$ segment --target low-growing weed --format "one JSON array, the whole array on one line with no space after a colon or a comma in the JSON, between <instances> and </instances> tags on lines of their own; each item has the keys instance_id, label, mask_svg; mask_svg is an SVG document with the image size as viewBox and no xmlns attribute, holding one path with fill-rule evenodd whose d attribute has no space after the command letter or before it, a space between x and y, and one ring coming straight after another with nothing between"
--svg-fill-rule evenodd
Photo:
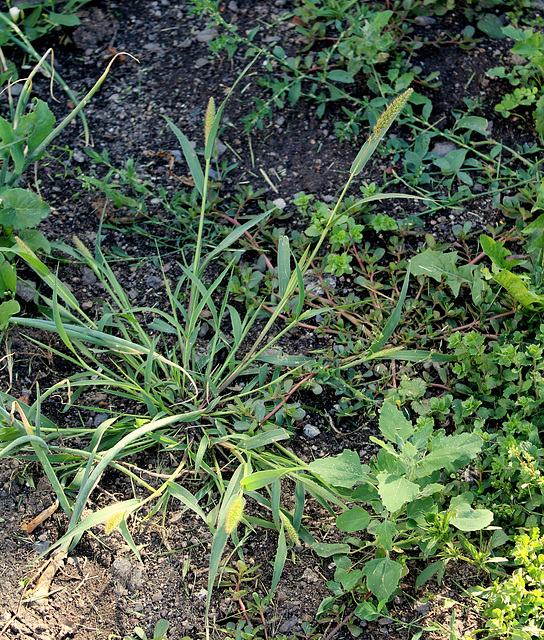
<instances>
[{"instance_id":1,"label":"low-growing weed","mask_svg":"<svg viewBox=\"0 0 544 640\"><path fill-rule=\"evenodd\" d=\"M522 58L521 62L508 71L505 67L496 67L488 71L489 76L497 78L506 78L514 88L513 93L508 94L494 107L505 119L515 112L519 113L520 107L531 107L536 129L539 134L544 135L544 95L543 91L544 71L544 36L541 32L530 29L519 29L509 25L501 29L504 35L514 40L515 44L510 53Z\"/></svg>"},{"instance_id":2,"label":"low-growing weed","mask_svg":"<svg viewBox=\"0 0 544 640\"><path fill-rule=\"evenodd\" d=\"M15 106L10 100L12 119L0 118L0 139L2 143L0 154L2 165L0 172L0 248L3 252L0 256L0 299L6 297L10 298L0 304L0 328L5 328L9 317L20 310L19 303L12 298L15 292L17 277L12 261L14 253L10 249L16 245L14 230L30 250L42 250L49 251L50 247L44 236L35 229L39 223L49 212L49 206L36 194L29 189L24 189L17 186L22 175L31 164L40 160L48 146L79 113L98 90L109 73L113 59L94 86L68 116L55 126L55 117L44 100L35 99L33 109L25 113L30 97L33 77L38 73L50 52L48 51L34 68L25 83Z\"/></svg>"},{"instance_id":3,"label":"low-growing weed","mask_svg":"<svg viewBox=\"0 0 544 640\"><path fill-rule=\"evenodd\" d=\"M162 619L155 624L152 637L148 637L144 630L140 627L135 627L132 635L123 637L123 640L164 640L166 639L169 626L169 621Z\"/></svg>"},{"instance_id":4,"label":"low-growing weed","mask_svg":"<svg viewBox=\"0 0 544 640\"><path fill-rule=\"evenodd\" d=\"M448 483L448 475L465 466L480 452L484 440L476 433L449 435L434 430L433 418L422 418L414 425L391 400L382 405L379 422L382 439L370 437L380 448L376 460L369 465L362 465L357 454L348 450L335 458L318 459L308 467L329 484L345 488L344 498L351 502L369 503L371 512L357 505L336 516L336 525L339 530L349 534L342 543L315 543L312 548L322 557L332 557L336 568L333 581L328 583L334 594L322 603L318 612L318 619L334 606L337 598L349 593L354 600L356 616L363 620L372 620L387 614L385 606L396 591L402 577L408 573L407 561L413 548L419 546L423 559L443 555L444 559L434 561L416 580L416 584L422 584L438 573L440 581L450 557L459 558L468 541L456 533L485 529L494 519L491 511L471 507L475 496L469 491L460 491L454 483ZM368 600L371 594L375 601Z\"/></svg>"},{"instance_id":5,"label":"low-growing weed","mask_svg":"<svg viewBox=\"0 0 544 640\"><path fill-rule=\"evenodd\" d=\"M5 18L17 24L28 41L33 41L48 34L59 27L75 27L81 23L76 13L90 0L70 0L66 1L46 0L39 0L35 2L19 2L11 7L8 12L4 13ZM3 22L0 28L0 46L3 47L16 45L12 30L7 22Z\"/></svg>"},{"instance_id":6,"label":"low-growing weed","mask_svg":"<svg viewBox=\"0 0 544 640\"><path fill-rule=\"evenodd\" d=\"M544 628L544 595L542 591L542 583L544 579L544 539L539 528L531 528L528 533L523 533L514 537L515 545L512 554L513 560L517 567L508 579L494 582L492 587L482 594L485 599L485 604L482 615L487 619L486 628L489 632L488 637L526 640L541 636Z\"/></svg>"},{"instance_id":7,"label":"low-growing weed","mask_svg":"<svg viewBox=\"0 0 544 640\"><path fill-rule=\"evenodd\" d=\"M132 550L139 554L126 523L131 514L152 500L158 500L157 509L171 499L178 499L202 518L214 533L209 570L207 612L226 542L230 539L239 547L238 528L243 526L248 534L254 524L275 528L279 535L269 599L274 592L286 561L288 540L314 540L301 523L306 492L325 504L344 506L340 494L314 466L306 464L278 444L289 437L292 424L305 416L305 410L291 396L300 386L311 382L329 363L282 352L277 343L286 332L322 313L322 307L305 309L305 275L342 214L342 201L351 182L357 177L410 96L408 91L390 104L352 164L349 179L325 223L315 245L306 248L298 261L293 258L287 236L278 238L275 298L259 326L263 302L242 316L232 303L234 259L208 284L204 271L214 258L233 248L234 243L269 214L267 210L234 228L212 251L206 251L203 234L210 188L209 171L224 104L216 111L213 99L209 102L205 123L204 169L184 134L168 120L181 145L201 200L198 232L192 263L181 267L183 275L173 289L165 277L164 287L172 310L134 309L97 243L94 255L76 238L76 250L65 246L63 252L92 269L108 296L101 317L93 318L83 312L73 294L20 239L14 249L53 291L53 297L42 296L46 319L12 318L11 322L56 332L68 351L53 350L82 371L51 389L28 408L5 396L14 414L0 408L6 426L2 439L8 443L0 456L22 447L21 454L39 459L58 496L59 502L70 520L65 536L50 548L66 553L89 528L105 522L106 532L118 527ZM139 403L141 416L120 415L103 422L90 438L85 428L66 435L66 442L75 434L87 443L80 467L82 482L73 484L74 452L50 441L58 436L57 428L41 420L41 400L68 384L70 406L86 391L94 386ZM108 464L134 477L134 473L122 465L123 457L159 444L171 451L185 451L185 457L166 482L151 491L143 501L133 499L110 505L82 521L81 515L89 496ZM385 347L398 322L409 285L406 277L395 310L369 347L337 369L350 368L367 361L391 357L421 360L432 354ZM198 498L176 482L188 458L209 478ZM296 484L296 505L293 515L280 507L281 479L289 476ZM216 469L214 448L228 450L232 465L230 478ZM249 498L272 512L272 522L245 514L244 505ZM204 425L197 446L180 426L188 423ZM203 322L209 323L213 337L203 349L198 341ZM219 491L219 501L205 514L198 500L209 500L211 491ZM247 336L254 326L258 330L248 345ZM142 315L153 318L148 328L141 319Z\"/></svg>"}]
</instances>

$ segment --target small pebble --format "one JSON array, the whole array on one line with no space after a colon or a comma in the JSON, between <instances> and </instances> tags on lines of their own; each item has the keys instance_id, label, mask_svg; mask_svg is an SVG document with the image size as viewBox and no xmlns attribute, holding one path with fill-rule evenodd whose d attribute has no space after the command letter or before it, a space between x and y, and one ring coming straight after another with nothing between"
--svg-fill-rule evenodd
<instances>
[{"instance_id":1,"label":"small pebble","mask_svg":"<svg viewBox=\"0 0 544 640\"><path fill-rule=\"evenodd\" d=\"M81 150L77 149L73 152L73 158L76 162L81 163L85 162L87 160L87 156Z\"/></svg>"},{"instance_id":2,"label":"small pebble","mask_svg":"<svg viewBox=\"0 0 544 640\"><path fill-rule=\"evenodd\" d=\"M440 142L435 144L431 151L431 152L440 157L445 157L449 153L459 148L454 144L450 142Z\"/></svg>"},{"instance_id":3,"label":"small pebble","mask_svg":"<svg viewBox=\"0 0 544 640\"><path fill-rule=\"evenodd\" d=\"M422 16L416 16L414 22L419 26L427 26L431 25L436 24L436 19L433 18L429 16L425 16L421 15Z\"/></svg>"},{"instance_id":4,"label":"small pebble","mask_svg":"<svg viewBox=\"0 0 544 640\"><path fill-rule=\"evenodd\" d=\"M196 35L196 39L198 42L205 43L212 41L216 37L218 33L215 28L209 28L203 30Z\"/></svg>"},{"instance_id":5,"label":"small pebble","mask_svg":"<svg viewBox=\"0 0 544 640\"><path fill-rule=\"evenodd\" d=\"M320 429L315 426L310 424L306 424L303 429L304 433L307 438L312 439L320 435Z\"/></svg>"}]
</instances>

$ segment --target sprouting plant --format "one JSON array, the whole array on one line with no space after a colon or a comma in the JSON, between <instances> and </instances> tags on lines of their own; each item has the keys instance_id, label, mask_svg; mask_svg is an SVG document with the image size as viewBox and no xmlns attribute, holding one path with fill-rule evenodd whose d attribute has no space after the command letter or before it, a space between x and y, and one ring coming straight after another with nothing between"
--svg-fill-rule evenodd
<instances>
[{"instance_id":1,"label":"sprouting plant","mask_svg":"<svg viewBox=\"0 0 544 640\"><path fill-rule=\"evenodd\" d=\"M162 619L155 624L152 637L148 637L144 630L138 626L134 628L133 635L123 637L123 640L164 640L166 639L169 626L169 621Z\"/></svg>"}]
</instances>

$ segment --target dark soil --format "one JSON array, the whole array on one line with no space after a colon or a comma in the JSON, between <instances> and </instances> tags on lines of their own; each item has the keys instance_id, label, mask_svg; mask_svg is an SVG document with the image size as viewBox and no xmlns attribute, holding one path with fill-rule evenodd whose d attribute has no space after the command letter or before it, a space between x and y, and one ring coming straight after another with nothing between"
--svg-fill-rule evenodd
<instances>
[{"instance_id":1,"label":"dark soil","mask_svg":"<svg viewBox=\"0 0 544 640\"><path fill-rule=\"evenodd\" d=\"M11 639L118 638L141 626L151 638L154 623L162 617L170 622L170 638L202 637L211 535L206 525L172 503L166 513L144 521L142 512L130 525L144 564L140 565L119 534L85 536L58 571L46 605L26 602L35 572L44 563L38 555L62 535L67 522L60 509L30 535L20 528L54 502L54 493L36 465L5 459L0 464L0 636ZM191 180L177 142L162 116L169 116L186 135L200 145L203 116L210 96L221 100L246 63L241 54L212 57L206 44L194 37L207 26L183 0L112 2L93 2L81 13L82 25L67 38L52 37L56 68L79 96L93 85L115 52L131 53L116 61L105 84L86 110L95 151L107 150L111 164L122 169L130 157L136 161L141 178L173 195ZM289 205L299 190L322 197L336 194L362 141L340 144L334 134L334 111L319 120L310 105L300 102L295 109L284 109L263 129L244 134L239 119L250 111L250 99L261 69L258 64L227 106L221 140L227 147L223 159L238 166L224 180L222 197L230 197L238 183L265 189L267 199L283 198ZM130 211L112 209L99 194L84 192L75 174L100 173L83 151L85 145L79 120L74 122L57 142L51 157L38 168L41 195L54 209L40 229L50 241L71 243L74 233L92 250L98 238L100 218L106 205L106 222L100 233L103 250L129 259L115 263L114 270L135 306L164 304L155 241L131 232L135 224L146 230L146 220L130 219ZM462 97L480 98L506 143L520 142L520 131L493 114L496 87L483 74L500 63L507 45L485 39L472 50L429 45L421 55L427 73L439 69L443 79L442 87L429 91L438 114L462 106ZM480 624L472 612L463 608L459 587L477 584L480 578L456 569L440 585L417 591L409 583L388 616L363 626L361 639L376 639L386 635L393 640L411 638L418 629L435 623L448 630L454 612L454 631L463 636ZM275 597L265 614L269 637L305 637L304 622L315 627L315 613L323 598L331 594L326 585L333 570L304 546L289 557ZM24 401L33 402L36 381L44 388L70 374L63 360L25 338L30 335L59 348L53 337L15 329L7 335L14 368L0 370L1 389ZM363 425L353 424L338 432L323 427L321 436L311 442L300 432L291 446L308 460L355 447L367 459L374 451ZM271 581L276 540L273 532L258 529L243 550L249 569L256 567L250 589L264 596ZM451 227L468 217L482 228L499 222L503 215L484 197L468 212L454 212L425 220L426 228L445 241L452 238ZM222 4L225 14L247 32L261 19L271 21L290 6L285 0L256 2L242 0ZM86 268L61 262L60 274L88 312L99 308L102 289ZM61 398L51 400L46 407L52 419L98 424L106 412L130 411L130 407L109 406L104 394L86 399L102 412L62 413ZM108 473L94 493L89 509L133 496L135 489L116 473ZM179 271L177 257L195 229L164 230L166 246L162 269L174 280ZM211 614L218 626L242 618L239 602L231 600L227 587L215 592ZM333 518L313 504L304 522L315 536L328 541ZM458 29L463 18L446 16L435 26L418 28L430 37ZM287 46L297 48L299 38L288 21L279 28ZM61 118L71 108L60 88L56 88L56 116ZM350 637L345 625L334 631L334 624L319 629L329 639ZM147 200L147 218L168 220L158 203ZM387 167L378 156L369 177L378 181ZM48 82L44 79L36 81L35 94L47 100ZM297 342L313 345L327 339L302 333ZM24 313L37 313L33 302L22 302ZM137 461L153 472L158 460ZM427 630L422 638L437 637L441 632ZM324 397L320 403L335 403L335 397ZM176 233L186 238L180 245Z\"/></svg>"}]
</instances>

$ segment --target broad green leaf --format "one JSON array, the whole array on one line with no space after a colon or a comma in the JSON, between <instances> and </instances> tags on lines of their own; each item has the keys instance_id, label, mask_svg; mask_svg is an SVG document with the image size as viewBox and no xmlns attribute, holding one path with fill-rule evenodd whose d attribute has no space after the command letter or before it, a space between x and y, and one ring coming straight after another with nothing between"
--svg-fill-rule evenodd
<instances>
[{"instance_id":1,"label":"broad green leaf","mask_svg":"<svg viewBox=\"0 0 544 640\"><path fill-rule=\"evenodd\" d=\"M337 543L315 543L312 547L315 552L321 557L330 557L334 555L341 554L345 554L349 553L350 549L349 544Z\"/></svg>"},{"instance_id":2,"label":"broad green leaf","mask_svg":"<svg viewBox=\"0 0 544 640\"><path fill-rule=\"evenodd\" d=\"M392 540L395 532L395 523L389 520L373 520L368 528L368 532L375 536L376 536L376 545L382 547L387 551L391 551L393 546Z\"/></svg>"},{"instance_id":3,"label":"broad green leaf","mask_svg":"<svg viewBox=\"0 0 544 640\"><path fill-rule=\"evenodd\" d=\"M309 470L313 472L329 485L349 488L353 487L356 483L364 481L365 479L359 455L355 452L346 449L343 453L335 457L328 457L315 460L308 465Z\"/></svg>"},{"instance_id":4,"label":"broad green leaf","mask_svg":"<svg viewBox=\"0 0 544 640\"><path fill-rule=\"evenodd\" d=\"M336 526L340 531L348 533L365 530L369 525L371 518L370 514L364 509L361 507L357 506L345 511L336 518Z\"/></svg>"},{"instance_id":5,"label":"broad green leaf","mask_svg":"<svg viewBox=\"0 0 544 640\"><path fill-rule=\"evenodd\" d=\"M379 419L379 427L380 431L385 438L394 444L398 444L398 437L405 441L414 433L414 428L412 424L397 407L393 401L385 401L382 406Z\"/></svg>"},{"instance_id":6,"label":"broad green leaf","mask_svg":"<svg viewBox=\"0 0 544 640\"><path fill-rule=\"evenodd\" d=\"M377 475L378 485L378 490L382 499L385 508L392 512L396 511L409 502L416 498L419 492L419 486L403 477L383 472Z\"/></svg>"},{"instance_id":7,"label":"broad green leaf","mask_svg":"<svg viewBox=\"0 0 544 640\"><path fill-rule=\"evenodd\" d=\"M22 229L19 234L20 239L34 252L41 250L47 254L51 254L51 245L44 235L36 229Z\"/></svg>"},{"instance_id":8,"label":"broad green leaf","mask_svg":"<svg viewBox=\"0 0 544 640\"><path fill-rule=\"evenodd\" d=\"M510 295L525 308L530 308L535 304L540 304L544 303L544 296L535 294L528 289L524 282L520 277L513 273L502 269L499 273L493 274L495 281L507 290Z\"/></svg>"},{"instance_id":9,"label":"broad green leaf","mask_svg":"<svg viewBox=\"0 0 544 640\"><path fill-rule=\"evenodd\" d=\"M352 75L345 71L340 69L333 69L327 73L327 80L331 82L352 83L355 81Z\"/></svg>"},{"instance_id":10,"label":"broad green leaf","mask_svg":"<svg viewBox=\"0 0 544 640\"><path fill-rule=\"evenodd\" d=\"M363 572L367 579L367 585L371 592L376 596L379 601L388 601L397 588L402 575L403 568L401 564L386 557L368 561L363 570Z\"/></svg>"},{"instance_id":11,"label":"broad green leaf","mask_svg":"<svg viewBox=\"0 0 544 640\"><path fill-rule=\"evenodd\" d=\"M439 157L434 160L434 164L440 168L445 175L450 175L458 172L462 167L468 152L468 149L457 149L450 151L445 157Z\"/></svg>"},{"instance_id":12,"label":"broad green leaf","mask_svg":"<svg viewBox=\"0 0 544 640\"><path fill-rule=\"evenodd\" d=\"M506 258L511 255L511 252L504 247L505 242L498 242L483 233L479 239L483 251L493 262L498 267L509 271L516 265L521 261L508 261Z\"/></svg>"},{"instance_id":13,"label":"broad green leaf","mask_svg":"<svg viewBox=\"0 0 544 640\"><path fill-rule=\"evenodd\" d=\"M363 600L360 604L358 604L354 612L355 616L356 616L362 620L369 621L369 622L375 620L379 618L383 618L383 612L377 610L376 606L367 600ZM416 640L415 635L411 640Z\"/></svg>"},{"instance_id":14,"label":"broad green leaf","mask_svg":"<svg viewBox=\"0 0 544 640\"><path fill-rule=\"evenodd\" d=\"M485 118L477 116L467 116L459 119L456 124L454 128L464 128L472 130L481 134L485 136L489 136L488 126L488 122Z\"/></svg>"},{"instance_id":15,"label":"broad green leaf","mask_svg":"<svg viewBox=\"0 0 544 640\"><path fill-rule=\"evenodd\" d=\"M457 528L465 532L475 531L483 529L490 525L494 517L493 513L487 509L473 509L470 503L472 500L473 496L469 491L459 496L452 498L448 512L452 514L450 518L450 523Z\"/></svg>"},{"instance_id":16,"label":"broad green leaf","mask_svg":"<svg viewBox=\"0 0 544 640\"><path fill-rule=\"evenodd\" d=\"M353 490L352 495L352 499L357 501L369 503L379 499L379 495L374 485L369 482L366 482L359 485Z\"/></svg>"},{"instance_id":17,"label":"broad green leaf","mask_svg":"<svg viewBox=\"0 0 544 640\"><path fill-rule=\"evenodd\" d=\"M50 12L46 18L52 23L59 26L74 27L80 25L80 19L74 14L70 14Z\"/></svg>"},{"instance_id":18,"label":"broad green leaf","mask_svg":"<svg viewBox=\"0 0 544 640\"><path fill-rule=\"evenodd\" d=\"M317 621L330 610L331 610L334 605L336 601L336 596L326 596L321 602L315 615L316 622Z\"/></svg>"},{"instance_id":19,"label":"broad green leaf","mask_svg":"<svg viewBox=\"0 0 544 640\"><path fill-rule=\"evenodd\" d=\"M15 269L8 260L7 261L1 253L0 256L0 297L9 292L15 292L16 289L17 277Z\"/></svg>"},{"instance_id":20,"label":"broad green leaf","mask_svg":"<svg viewBox=\"0 0 544 640\"><path fill-rule=\"evenodd\" d=\"M154 630L154 637L150 640L164 640L170 624L167 620L163 619L159 619L155 625Z\"/></svg>"},{"instance_id":21,"label":"broad green leaf","mask_svg":"<svg viewBox=\"0 0 544 640\"><path fill-rule=\"evenodd\" d=\"M503 26L498 16L491 13L485 13L477 23L477 27L488 36L495 39L505 39L505 34Z\"/></svg>"},{"instance_id":22,"label":"broad green leaf","mask_svg":"<svg viewBox=\"0 0 544 640\"><path fill-rule=\"evenodd\" d=\"M476 433L463 433L454 435L438 437L431 441L431 451L422 461L417 469L417 473L418 477L423 477L430 474L435 471L443 469L449 473L453 472L469 463L481 450L483 442L482 438Z\"/></svg>"},{"instance_id":23,"label":"broad green leaf","mask_svg":"<svg viewBox=\"0 0 544 640\"><path fill-rule=\"evenodd\" d=\"M47 103L41 100L37 100L34 110L29 116L32 116L33 130L26 142L28 146L28 154L32 154L35 150L52 131L55 123L55 117L51 111ZM39 160L45 150L41 153L39 157L35 157L35 160Z\"/></svg>"},{"instance_id":24,"label":"broad green leaf","mask_svg":"<svg viewBox=\"0 0 544 640\"><path fill-rule=\"evenodd\" d=\"M20 307L19 303L15 300L8 300L0 303L0 330L4 330L7 326L9 319L20 311Z\"/></svg>"},{"instance_id":25,"label":"broad green leaf","mask_svg":"<svg viewBox=\"0 0 544 640\"><path fill-rule=\"evenodd\" d=\"M340 582L344 591L349 592L353 590L361 581L363 577L363 572L359 569L344 572L340 577Z\"/></svg>"},{"instance_id":26,"label":"broad green leaf","mask_svg":"<svg viewBox=\"0 0 544 640\"><path fill-rule=\"evenodd\" d=\"M489 548L492 550L500 547L504 545L510 541L510 536L507 535L502 528L499 528L494 530L489 543Z\"/></svg>"},{"instance_id":27,"label":"broad green leaf","mask_svg":"<svg viewBox=\"0 0 544 640\"><path fill-rule=\"evenodd\" d=\"M49 205L42 201L38 195L25 189L19 188L3 190L0 194L0 225L17 229L22 229L35 227L49 214L50 210Z\"/></svg>"},{"instance_id":28,"label":"broad green leaf","mask_svg":"<svg viewBox=\"0 0 544 640\"><path fill-rule=\"evenodd\" d=\"M440 282L444 276L448 285L452 290L455 296L459 295L459 291L462 284L470 284L472 281L469 276L474 265L467 265L469 269L460 269L455 265L459 254L455 251L445 253L428 249L411 259L412 273L415 275L426 275Z\"/></svg>"},{"instance_id":29,"label":"broad green leaf","mask_svg":"<svg viewBox=\"0 0 544 640\"><path fill-rule=\"evenodd\" d=\"M301 95L302 85L302 80L298 79L291 87L288 94L288 99L291 106L294 106L298 101Z\"/></svg>"}]
</instances>

